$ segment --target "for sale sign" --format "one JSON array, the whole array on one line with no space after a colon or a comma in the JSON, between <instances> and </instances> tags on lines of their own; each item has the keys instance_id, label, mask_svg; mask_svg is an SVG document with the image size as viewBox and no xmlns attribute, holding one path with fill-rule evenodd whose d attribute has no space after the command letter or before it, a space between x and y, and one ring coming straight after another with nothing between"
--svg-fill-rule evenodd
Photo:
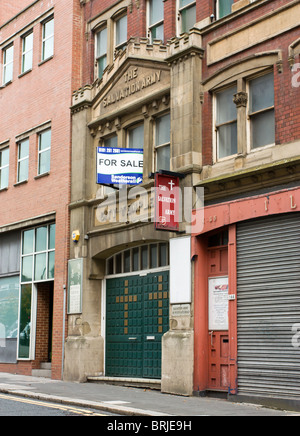
<instances>
[{"instance_id":1,"label":"for sale sign","mask_svg":"<svg viewBox=\"0 0 300 436\"><path fill-rule=\"evenodd\" d=\"M97 147L97 184L105 184L112 185L116 184L137 185L142 183L143 179L143 149L110 148L102 147Z\"/></svg>"},{"instance_id":2,"label":"for sale sign","mask_svg":"<svg viewBox=\"0 0 300 436\"><path fill-rule=\"evenodd\" d=\"M180 198L179 177L165 175L157 173L155 176L155 226L156 230L179 231L179 220L180 202Z\"/></svg>"}]
</instances>

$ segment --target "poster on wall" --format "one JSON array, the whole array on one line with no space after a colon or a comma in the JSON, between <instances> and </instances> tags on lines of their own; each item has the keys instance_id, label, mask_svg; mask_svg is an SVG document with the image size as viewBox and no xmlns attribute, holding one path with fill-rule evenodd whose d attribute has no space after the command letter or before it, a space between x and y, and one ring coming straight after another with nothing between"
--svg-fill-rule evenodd
<instances>
[{"instance_id":1,"label":"poster on wall","mask_svg":"<svg viewBox=\"0 0 300 436\"><path fill-rule=\"evenodd\" d=\"M102 147L97 147L97 184L112 185L119 184L134 185L138 185L142 183L143 179L143 149L114 148Z\"/></svg>"},{"instance_id":2,"label":"poster on wall","mask_svg":"<svg viewBox=\"0 0 300 436\"><path fill-rule=\"evenodd\" d=\"M82 312L82 279L83 263L83 259L73 259L68 261L68 314L77 314Z\"/></svg>"},{"instance_id":3,"label":"poster on wall","mask_svg":"<svg viewBox=\"0 0 300 436\"><path fill-rule=\"evenodd\" d=\"M219 277L217 278L210 278L209 281L209 330L216 331L228 331L228 277Z\"/></svg>"}]
</instances>

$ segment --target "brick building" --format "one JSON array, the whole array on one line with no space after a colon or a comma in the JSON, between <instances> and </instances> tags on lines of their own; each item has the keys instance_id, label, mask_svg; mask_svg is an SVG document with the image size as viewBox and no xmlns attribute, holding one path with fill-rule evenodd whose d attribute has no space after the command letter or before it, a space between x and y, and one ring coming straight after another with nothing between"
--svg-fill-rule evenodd
<instances>
[{"instance_id":1,"label":"brick building","mask_svg":"<svg viewBox=\"0 0 300 436\"><path fill-rule=\"evenodd\" d=\"M69 222L68 205L70 201L71 122L69 109L73 90L80 86L79 55L76 34L81 42L80 25L80 5L78 1L55 0L48 2L27 0L17 1L4 0L1 4L0 17L0 42L1 60L0 83L0 196L1 202L0 225L0 322L1 328L0 371L32 375L45 367L48 375L51 366L51 376L56 379L62 377L64 316L64 288L67 284L67 265L69 245Z\"/></svg>"},{"instance_id":2,"label":"brick building","mask_svg":"<svg viewBox=\"0 0 300 436\"><path fill-rule=\"evenodd\" d=\"M71 228L81 237L71 246L70 257L81 271L81 299L77 300L78 282L70 292L71 306L66 352L65 378L85 380L88 374L105 381L107 376L126 382L157 383L163 391L187 395L209 391L289 399L298 399L299 353L297 343L297 319L299 299L299 106L299 2L291 0L145 1L124 0L119 2L81 1L85 27L83 50L83 85L73 96L72 114L73 136L71 211ZM179 233L157 231L148 213L154 172L180 174L180 188L193 187L194 225L191 230L187 217L180 223ZM124 210L119 200L124 193L96 182L96 154L98 147L110 150L114 148L143 149L144 163L142 189L147 199L145 204L134 194ZM204 208L196 209L198 189L204 190ZM137 210L143 219L130 220Z\"/></svg>"}]
</instances>

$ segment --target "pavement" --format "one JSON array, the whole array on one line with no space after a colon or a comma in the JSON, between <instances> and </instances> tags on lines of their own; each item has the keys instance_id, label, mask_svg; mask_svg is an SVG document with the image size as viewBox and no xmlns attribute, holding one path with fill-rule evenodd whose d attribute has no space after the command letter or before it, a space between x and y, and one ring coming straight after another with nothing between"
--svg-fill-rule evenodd
<instances>
[{"instance_id":1,"label":"pavement","mask_svg":"<svg viewBox=\"0 0 300 436\"><path fill-rule=\"evenodd\" d=\"M300 414L291 411L277 410L248 403L233 403L227 400L204 397L186 397L164 394L157 390L119 386L100 383L84 383L68 382L39 377L35 377L4 373L0 373L0 392L38 400L66 404L81 407L86 407L104 411L118 415L133 416L163 417L182 416L295 416Z\"/></svg>"}]
</instances>

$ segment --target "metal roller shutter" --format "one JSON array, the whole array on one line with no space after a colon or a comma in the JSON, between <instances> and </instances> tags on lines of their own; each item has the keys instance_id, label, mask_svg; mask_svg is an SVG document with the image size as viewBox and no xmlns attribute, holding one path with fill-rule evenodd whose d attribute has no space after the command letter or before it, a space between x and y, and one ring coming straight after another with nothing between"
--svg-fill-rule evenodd
<instances>
[{"instance_id":1,"label":"metal roller shutter","mask_svg":"<svg viewBox=\"0 0 300 436\"><path fill-rule=\"evenodd\" d=\"M237 301L238 323L238 386L240 394L280 397L300 397L300 349L297 342L293 345L292 340L294 335L293 326L300 323L300 214L296 213L257 220L239 224L237 228Z\"/></svg>"}]
</instances>

